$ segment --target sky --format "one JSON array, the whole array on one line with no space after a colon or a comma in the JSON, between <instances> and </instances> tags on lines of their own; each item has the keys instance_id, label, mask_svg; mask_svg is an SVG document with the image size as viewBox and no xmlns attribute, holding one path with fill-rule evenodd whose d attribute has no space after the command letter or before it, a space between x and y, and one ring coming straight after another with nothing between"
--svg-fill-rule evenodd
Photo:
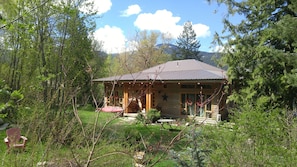
<instances>
[{"instance_id":1,"label":"sky","mask_svg":"<svg viewBox=\"0 0 297 167\"><path fill-rule=\"evenodd\" d=\"M182 33L183 25L186 21L191 21L194 30L201 45L199 49L201 51L212 52L218 50L219 46L214 46L211 44L215 32L221 34L223 27L222 20L227 11L224 6L215 4L210 4L205 0L128 0L87 0L94 3L92 11L97 11L100 17L96 19L96 28L94 35L95 40L99 41L103 41L103 50L108 53L117 53L122 52L126 49L127 51L127 43L133 41L136 35L137 31L147 30L148 31L156 31L167 34L170 34L173 39L171 44L174 44L177 37Z\"/></svg>"}]
</instances>

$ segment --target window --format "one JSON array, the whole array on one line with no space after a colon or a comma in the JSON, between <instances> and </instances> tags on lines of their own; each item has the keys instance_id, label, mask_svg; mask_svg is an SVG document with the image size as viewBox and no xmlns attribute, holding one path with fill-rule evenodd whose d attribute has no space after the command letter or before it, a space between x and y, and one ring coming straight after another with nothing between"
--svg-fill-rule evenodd
<instances>
[{"instance_id":1,"label":"window","mask_svg":"<svg viewBox=\"0 0 297 167\"><path fill-rule=\"evenodd\" d=\"M211 102L210 95L198 94L184 93L186 94L181 94L181 102L182 114L187 115L199 116L203 117L206 116L205 111L211 111Z\"/></svg>"}]
</instances>

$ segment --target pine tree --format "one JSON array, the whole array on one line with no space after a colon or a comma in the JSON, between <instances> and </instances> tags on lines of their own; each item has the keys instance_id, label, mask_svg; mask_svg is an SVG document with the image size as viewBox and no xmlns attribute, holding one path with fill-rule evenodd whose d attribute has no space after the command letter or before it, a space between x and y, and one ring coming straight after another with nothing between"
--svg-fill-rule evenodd
<instances>
[{"instance_id":1,"label":"pine tree","mask_svg":"<svg viewBox=\"0 0 297 167\"><path fill-rule=\"evenodd\" d=\"M201 56L199 54L199 49L201 45L196 36L196 34L192 27L192 23L189 21L185 22L185 23L183 27L183 31L179 36L176 42L178 48L175 54L173 55L175 56L174 59L192 59L201 60Z\"/></svg>"}]
</instances>

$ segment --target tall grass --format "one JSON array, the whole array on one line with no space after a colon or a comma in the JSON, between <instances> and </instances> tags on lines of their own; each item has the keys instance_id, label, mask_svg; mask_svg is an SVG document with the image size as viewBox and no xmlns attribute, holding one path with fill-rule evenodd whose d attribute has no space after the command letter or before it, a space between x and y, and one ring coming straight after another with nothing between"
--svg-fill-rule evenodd
<instances>
[{"instance_id":1,"label":"tall grass","mask_svg":"<svg viewBox=\"0 0 297 167\"><path fill-rule=\"evenodd\" d=\"M59 122L61 117L54 118L50 121L45 112L33 112L31 117L22 117L30 123L21 126L23 134L28 138L27 146L24 152L15 150L8 153L4 142L0 146L1 151L0 154L1 162L0 166L6 167L17 166L35 166L39 163L43 162L54 163L55 166L63 166L78 165L83 166L88 160L90 166L133 166L133 156L135 152L141 150L146 151L146 158L145 162L148 166L153 163L156 166L172 166L173 161L169 160L166 153L166 149L173 137L178 134L178 131L161 130L160 125L145 125L123 121L123 119L112 113L97 112L92 108L82 108L77 111L83 127L77 124L77 120L74 116L59 126L55 126L55 123ZM3 140L5 136L5 131L0 131L0 136ZM40 135L43 135L43 128L48 134L41 138ZM94 127L97 115L98 117L97 127ZM92 155L89 160L90 151L92 150ZM99 142L94 142L97 137ZM52 135L60 135L58 137ZM110 124L105 124L110 121Z\"/></svg>"}]
</instances>

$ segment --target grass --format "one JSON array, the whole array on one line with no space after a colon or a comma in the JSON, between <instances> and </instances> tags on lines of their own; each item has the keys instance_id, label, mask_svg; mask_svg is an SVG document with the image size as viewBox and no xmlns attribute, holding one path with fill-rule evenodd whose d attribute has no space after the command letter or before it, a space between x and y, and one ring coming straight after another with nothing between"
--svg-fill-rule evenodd
<instances>
[{"instance_id":1,"label":"grass","mask_svg":"<svg viewBox=\"0 0 297 167\"><path fill-rule=\"evenodd\" d=\"M88 108L81 108L79 111L79 116L85 127L91 127L94 125L97 115L98 117L98 129L100 130L105 123L112 120L110 124L106 128L100 141L96 147L96 151L94 153L94 157L100 157L92 162L92 165L98 166L132 166L134 150L147 150L146 157L146 162L153 162L159 159L161 160L154 166L174 166L174 162L168 157L166 152L164 152L171 141L179 131L175 131L163 130L159 124L149 125L138 124L124 121L119 117L112 113L96 112L92 109ZM8 154L6 151L6 146L4 142L0 146L1 151L0 156L2 160L1 166L35 166L39 162L52 159L64 161L67 159L73 160L73 156L75 156L79 159L85 160L89 152L89 148L85 147L68 146L58 145L54 146L50 142L44 141L38 141L37 143L33 143L32 138L30 141L30 136L26 136L29 140L25 152L14 151ZM0 138L5 139L5 131L0 131Z\"/></svg>"},{"instance_id":2,"label":"grass","mask_svg":"<svg viewBox=\"0 0 297 167\"><path fill-rule=\"evenodd\" d=\"M96 112L87 110L79 110L79 116L83 124L94 124L97 116L98 116L98 123L104 123L108 121L112 120L112 124L113 123L119 122L119 119L117 119L117 115L113 113L100 112Z\"/></svg>"},{"instance_id":3,"label":"grass","mask_svg":"<svg viewBox=\"0 0 297 167\"><path fill-rule=\"evenodd\" d=\"M166 129L162 129L160 124L151 124L146 125L133 123L129 123L122 121L120 117L115 118L116 116L115 114L111 113L100 112L99 115L98 121L102 123L102 122L106 122L110 120L113 120L110 126L107 127L106 132L110 135L106 136L106 137L116 142L127 142L127 143L131 149L138 150L143 150L145 149L150 151L148 154L147 159L153 160L161 157L158 156L163 156L164 151L168 146L171 141L179 132L179 130L174 130L170 132L169 127L170 126L164 125ZM92 111L86 110L80 110L79 113L81 119L84 124L94 124L94 120L98 113ZM167 158L165 155L160 162L154 166L171 166L175 163L171 160L167 160Z\"/></svg>"}]
</instances>

